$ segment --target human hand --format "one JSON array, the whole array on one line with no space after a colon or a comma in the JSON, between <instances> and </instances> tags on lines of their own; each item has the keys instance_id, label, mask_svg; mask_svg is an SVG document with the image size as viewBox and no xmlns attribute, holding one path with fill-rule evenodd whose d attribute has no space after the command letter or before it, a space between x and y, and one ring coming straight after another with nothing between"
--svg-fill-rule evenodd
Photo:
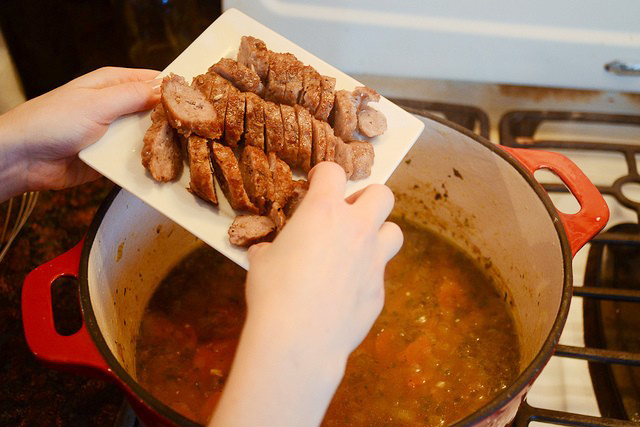
<instances>
[{"instance_id":1,"label":"human hand","mask_svg":"<svg viewBox=\"0 0 640 427\"><path fill-rule=\"evenodd\" d=\"M111 122L123 115L148 109L155 105L160 99L159 81L154 81L159 72L152 70L105 67L81 76L62 86L27 102L0 116L0 173L4 188L0 190L0 201L22 192L46 189L58 189L76 185L98 178L98 174L77 158L77 153L83 148L98 140L106 131Z\"/></svg>"},{"instance_id":2,"label":"human hand","mask_svg":"<svg viewBox=\"0 0 640 427\"><path fill-rule=\"evenodd\" d=\"M382 309L384 300L384 271L386 264L401 248L402 234L398 226L386 221L394 202L393 193L384 185L373 185L345 199L344 194L346 182L344 171L336 163L326 162L318 165L309 173L310 187L300 206L273 243L259 244L249 249L249 269L246 288L247 317L232 370L212 425L318 425L342 377L348 356L365 337Z\"/></svg>"}]
</instances>

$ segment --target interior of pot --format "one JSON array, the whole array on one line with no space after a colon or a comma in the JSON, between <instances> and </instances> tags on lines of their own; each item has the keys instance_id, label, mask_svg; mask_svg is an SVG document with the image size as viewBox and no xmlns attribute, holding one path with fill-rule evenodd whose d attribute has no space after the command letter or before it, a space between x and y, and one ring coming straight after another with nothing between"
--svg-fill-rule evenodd
<instances>
[{"instance_id":1,"label":"interior of pot","mask_svg":"<svg viewBox=\"0 0 640 427\"><path fill-rule=\"evenodd\" d=\"M495 277L506 299L514 307L514 315L521 339L521 371L531 364L549 338L560 309L564 288L567 284L561 239L555 226L553 212L549 201L520 168L489 144L462 133L437 120L423 118L426 129L388 183L396 195L395 214L431 229L451 239L479 261ZM196 238L127 192L121 190L106 211L92 243L87 266L88 290L97 327L113 357L129 375L135 378L135 349L136 335L144 309L159 282L176 263L200 243Z\"/></svg>"}]
</instances>

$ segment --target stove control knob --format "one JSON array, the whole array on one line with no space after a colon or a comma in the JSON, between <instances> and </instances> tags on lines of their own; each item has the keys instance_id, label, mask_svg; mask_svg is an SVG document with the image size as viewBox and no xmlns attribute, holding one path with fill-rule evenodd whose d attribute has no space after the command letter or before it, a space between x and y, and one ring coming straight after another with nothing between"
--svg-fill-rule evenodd
<instances>
[{"instance_id":1,"label":"stove control knob","mask_svg":"<svg viewBox=\"0 0 640 427\"><path fill-rule=\"evenodd\" d=\"M617 75L624 76L640 76L640 62L629 62L629 63L615 60L604 65L606 71Z\"/></svg>"}]
</instances>

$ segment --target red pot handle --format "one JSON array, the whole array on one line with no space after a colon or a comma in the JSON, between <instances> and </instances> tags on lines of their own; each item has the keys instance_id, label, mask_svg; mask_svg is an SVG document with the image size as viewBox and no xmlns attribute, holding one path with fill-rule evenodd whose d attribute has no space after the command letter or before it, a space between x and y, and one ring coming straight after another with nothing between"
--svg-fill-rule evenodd
<instances>
[{"instance_id":1,"label":"red pot handle","mask_svg":"<svg viewBox=\"0 0 640 427\"><path fill-rule=\"evenodd\" d=\"M538 169L549 169L559 176L580 204L580 211L574 214L569 214L558 212L566 232L572 252L574 256L588 241L604 228L609 218L609 209L603 197L595 186L573 162L566 157L558 153L536 150L501 146L501 148L513 155L519 162L533 174Z\"/></svg>"},{"instance_id":2,"label":"red pot handle","mask_svg":"<svg viewBox=\"0 0 640 427\"><path fill-rule=\"evenodd\" d=\"M27 342L34 355L44 362L60 368L83 372L100 376L110 376L111 371L95 346L86 327L84 320L80 330L73 334L68 336L61 335L55 330L51 292L51 287L55 280L64 276L77 277L83 240L69 251L38 267L28 274L25 279L22 291L22 314L24 331Z\"/></svg>"}]
</instances>

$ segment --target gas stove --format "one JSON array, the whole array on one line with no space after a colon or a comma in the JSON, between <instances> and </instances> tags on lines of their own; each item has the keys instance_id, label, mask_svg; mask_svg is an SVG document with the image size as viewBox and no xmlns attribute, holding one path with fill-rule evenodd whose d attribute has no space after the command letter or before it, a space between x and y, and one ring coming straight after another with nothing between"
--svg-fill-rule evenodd
<instances>
[{"instance_id":1,"label":"gas stove","mask_svg":"<svg viewBox=\"0 0 640 427\"><path fill-rule=\"evenodd\" d=\"M568 425L637 425L640 421L640 347L640 320L635 303L640 301L640 179L637 166L640 161L640 96L624 93L500 85L433 80L386 78L362 75L356 78L414 112L424 111L450 120L502 145L559 152L575 162L604 195L611 212L610 221L604 230L576 254L573 263L574 294L569 315L555 355L537 378L514 422L519 426L544 423ZM553 173L542 170L534 174L560 211L573 214L579 210L579 203Z\"/></svg>"}]
</instances>

